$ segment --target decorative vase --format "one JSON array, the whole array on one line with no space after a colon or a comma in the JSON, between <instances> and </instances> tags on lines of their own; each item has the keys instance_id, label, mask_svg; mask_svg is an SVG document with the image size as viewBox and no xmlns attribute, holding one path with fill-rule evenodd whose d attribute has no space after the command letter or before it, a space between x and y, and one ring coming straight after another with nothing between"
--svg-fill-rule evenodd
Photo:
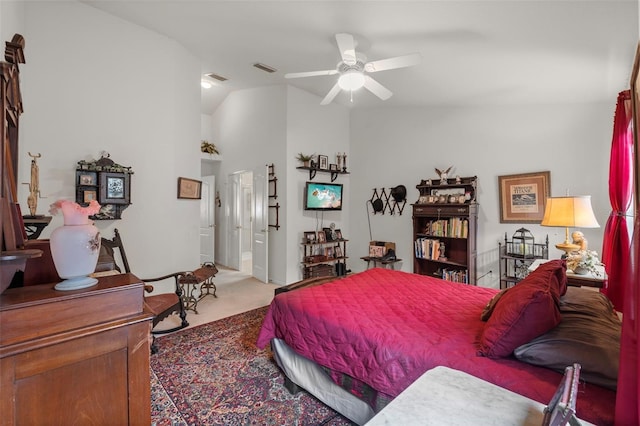
<instances>
[{"instance_id":1,"label":"decorative vase","mask_svg":"<svg viewBox=\"0 0 640 426\"><path fill-rule=\"evenodd\" d=\"M585 267L581 266L577 266L574 270L573 272L578 275L584 275L588 274L589 270Z\"/></svg>"},{"instance_id":2,"label":"decorative vase","mask_svg":"<svg viewBox=\"0 0 640 426\"><path fill-rule=\"evenodd\" d=\"M54 230L50 237L50 244L53 261L59 276L65 280L55 286L55 290L74 290L86 288L94 285L99 281L95 278L88 276L95 271L99 254L101 241L99 231L89 220L88 216L96 212L94 206L83 208L74 202L64 201L57 202L57 207L61 208L64 218L64 225Z\"/></svg>"}]
</instances>

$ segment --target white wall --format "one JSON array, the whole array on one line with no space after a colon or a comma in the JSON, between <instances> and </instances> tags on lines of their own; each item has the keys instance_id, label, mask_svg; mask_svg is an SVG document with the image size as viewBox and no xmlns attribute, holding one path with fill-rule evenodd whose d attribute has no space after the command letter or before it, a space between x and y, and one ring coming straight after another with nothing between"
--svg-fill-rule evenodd
<instances>
[{"instance_id":1,"label":"white wall","mask_svg":"<svg viewBox=\"0 0 640 426\"><path fill-rule=\"evenodd\" d=\"M18 33L24 35L24 2L14 1L2 1L0 4L0 36L3 43L2 45L4 49L4 42L11 40L14 34Z\"/></svg>"},{"instance_id":2,"label":"white wall","mask_svg":"<svg viewBox=\"0 0 640 426\"><path fill-rule=\"evenodd\" d=\"M608 104L541 105L473 108L401 109L382 108L373 110L354 110L351 122L351 155L359 161L351 163L351 224L352 256L356 258L366 254L369 239L365 203L371 196L373 187L392 187L403 183L408 189L408 203L415 203L418 197L416 186L421 179L436 178L435 168L444 169L453 166L450 176L478 176L478 277L491 269L493 273L480 280L479 285L498 287L497 243L507 233L509 240L518 228L525 227L533 233L537 242L549 235L551 257L559 258L561 253L553 245L564 240L564 229L547 228L534 224L499 224L498 176L550 170L551 195L591 195L595 214L602 228L583 230L593 249L601 253L603 229L609 213L608 188L608 162L612 131L612 121L617 92ZM371 215L373 239L397 242L397 256L403 259L402 270L412 271L412 229L411 206L407 205L402 215ZM351 266L360 271L366 265L351 261Z\"/></svg>"},{"instance_id":3,"label":"white wall","mask_svg":"<svg viewBox=\"0 0 640 426\"><path fill-rule=\"evenodd\" d=\"M286 181L283 176L287 167L286 162L286 91L284 86L270 86L259 88L236 91L229 95L213 116L213 138L223 157L216 180L222 198L222 207L218 209L216 216L216 231L217 235L216 254L216 263L227 265L228 243L229 198L228 191L229 174L241 171L252 171L256 173L265 173L267 164L273 164L278 181L278 193L286 192ZM271 255L269 261L269 279L276 283L285 283L285 236L287 231L286 225L276 232L272 227L269 231L269 248ZM280 208L280 224L286 224L287 217L286 209ZM284 200L278 199L282 205Z\"/></svg>"},{"instance_id":4,"label":"white wall","mask_svg":"<svg viewBox=\"0 0 640 426\"><path fill-rule=\"evenodd\" d=\"M312 153L328 155L331 162L335 162L335 152L348 150L349 124L347 108L336 105L325 107L319 106L320 98L290 86L271 86L261 88L232 92L213 116L212 127L215 141L219 141L223 159L217 179L221 193L225 194L229 174L238 171L263 169L265 165L273 163L277 180L279 198L271 203L279 202L279 229L269 228L269 281L279 284L287 284L301 279L301 243L303 233L333 222L339 227L348 228L348 207L343 211L324 214L324 221L314 213L302 211L303 185L309 178L308 173L295 169L299 164L295 159L298 152ZM225 252L227 245L227 221L229 212L227 195L223 200L222 214L218 214L216 261L225 265ZM329 176L318 173L315 181L329 180ZM348 180L346 186L348 192Z\"/></svg>"},{"instance_id":5,"label":"white wall","mask_svg":"<svg viewBox=\"0 0 640 426\"><path fill-rule=\"evenodd\" d=\"M287 101L287 161L286 178L288 183L286 195L287 223L287 278L289 283L302 279L302 269L300 264L303 254L301 243L304 231L318 231L334 222L345 238L350 238L350 226L349 222L351 203L345 201L342 211L327 212L323 213L303 210L304 187L310 176L308 171L295 169L302 164L295 159L298 153L327 155L330 163L336 163L336 152L346 152L349 156L349 110L343 106L335 104L320 106L321 98L296 88L289 86ZM351 186L351 175L339 175L334 183L343 183L344 201L350 200ZM331 178L329 174L317 172L313 182L330 182ZM352 246L347 242L347 256L350 252Z\"/></svg>"},{"instance_id":6,"label":"white wall","mask_svg":"<svg viewBox=\"0 0 640 426\"><path fill-rule=\"evenodd\" d=\"M27 152L40 153L40 188L45 199L39 200L38 214L47 214L48 205L58 199L75 197L75 168L78 160L98 159L102 150L107 151L117 163L133 167L131 205L123 213L122 220L95 222L105 236L111 237L115 226L121 231L132 269L139 277L149 277L197 267L199 262L198 218L199 202L176 199L177 178L181 176L199 178L200 110L199 63L176 42L76 2L27 2L25 6L26 63L22 68L24 111L21 126L19 182L29 182L29 159ZM40 238L47 238L62 222L62 217L55 216ZM19 185L19 199L26 202L27 190L26 185Z\"/></svg>"}]
</instances>

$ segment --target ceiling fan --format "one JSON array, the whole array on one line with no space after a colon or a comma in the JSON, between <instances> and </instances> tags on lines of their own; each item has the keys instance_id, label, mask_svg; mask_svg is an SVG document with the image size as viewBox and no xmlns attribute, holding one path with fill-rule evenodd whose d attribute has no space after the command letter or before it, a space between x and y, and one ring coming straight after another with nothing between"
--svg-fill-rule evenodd
<instances>
[{"instance_id":1,"label":"ceiling fan","mask_svg":"<svg viewBox=\"0 0 640 426\"><path fill-rule=\"evenodd\" d=\"M355 51L355 41L353 35L346 33L339 33L335 36L342 60L337 64L336 69L331 70L291 73L285 74L285 78L295 78L330 75L340 75L336 83L321 102L321 105L327 105L334 99L341 90L353 91L363 87L381 99L386 100L392 96L392 92L372 78L367 74L376 72L418 65L422 59L420 54L416 53L369 62L364 54Z\"/></svg>"}]
</instances>

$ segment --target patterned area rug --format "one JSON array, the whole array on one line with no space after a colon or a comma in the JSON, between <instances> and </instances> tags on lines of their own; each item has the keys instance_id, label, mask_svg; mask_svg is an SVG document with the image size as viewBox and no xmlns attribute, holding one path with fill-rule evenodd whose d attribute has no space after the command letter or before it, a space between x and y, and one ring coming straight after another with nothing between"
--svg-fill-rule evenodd
<instances>
[{"instance_id":1,"label":"patterned area rug","mask_svg":"<svg viewBox=\"0 0 640 426\"><path fill-rule=\"evenodd\" d=\"M157 338L158 353L151 356L151 370L152 423L157 426L170 425L321 425L335 426L354 425L350 421L326 406L304 391L292 396L284 387L284 376L275 363L269 350L259 350L255 344L267 307L257 309L179 332Z\"/></svg>"}]
</instances>

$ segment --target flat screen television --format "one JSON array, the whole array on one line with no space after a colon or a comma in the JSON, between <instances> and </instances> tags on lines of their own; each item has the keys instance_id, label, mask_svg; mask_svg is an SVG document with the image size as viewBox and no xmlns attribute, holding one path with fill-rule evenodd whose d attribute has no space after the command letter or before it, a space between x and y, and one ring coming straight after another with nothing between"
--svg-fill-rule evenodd
<instances>
[{"instance_id":1,"label":"flat screen television","mask_svg":"<svg viewBox=\"0 0 640 426\"><path fill-rule=\"evenodd\" d=\"M313 182L306 182L304 196L304 210L319 210L323 211L338 210L342 210L343 185L341 184Z\"/></svg>"}]
</instances>

